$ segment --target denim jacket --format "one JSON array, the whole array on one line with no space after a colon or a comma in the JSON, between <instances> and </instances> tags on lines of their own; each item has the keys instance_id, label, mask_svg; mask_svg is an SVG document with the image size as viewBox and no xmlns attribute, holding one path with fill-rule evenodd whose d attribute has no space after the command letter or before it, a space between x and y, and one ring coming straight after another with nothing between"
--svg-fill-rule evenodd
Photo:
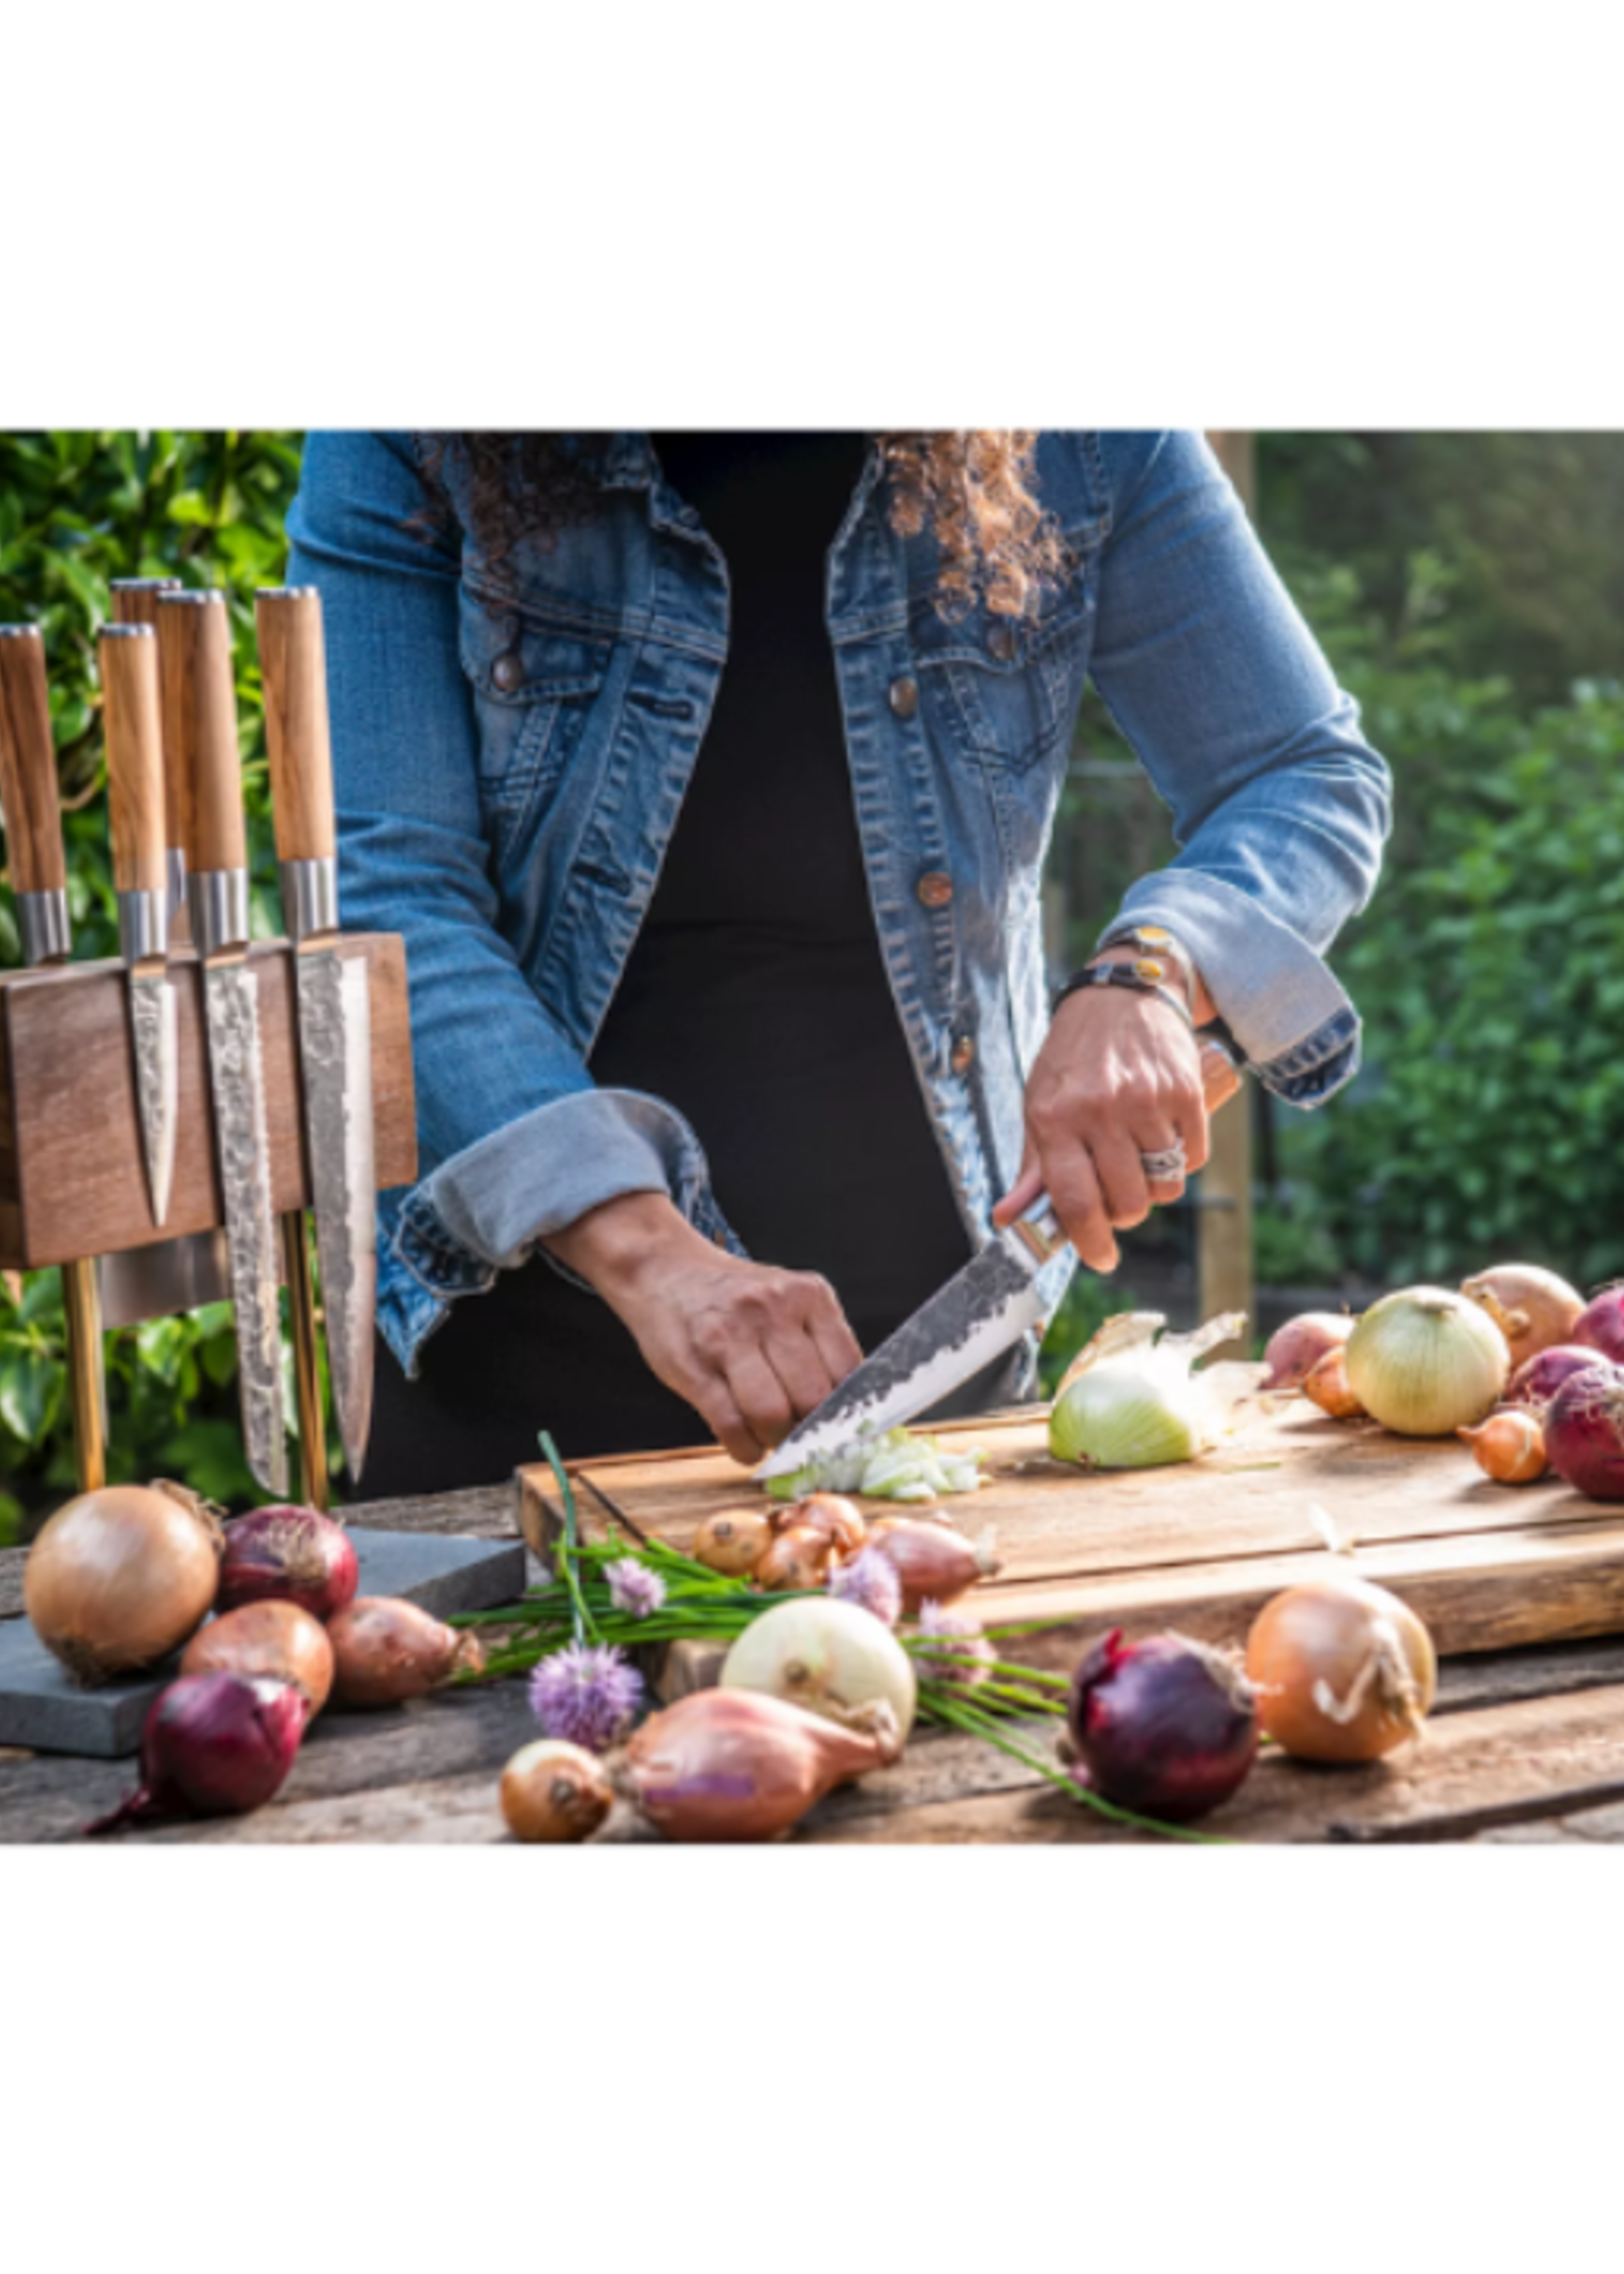
<instances>
[{"instance_id":1,"label":"denim jacket","mask_svg":"<svg viewBox=\"0 0 1624 2274\"><path fill-rule=\"evenodd\" d=\"M344 923L405 935L418 1100L419 1182L379 1200L379 1325L408 1372L454 1298L481 1290L592 1206L635 1190L665 1190L698 1229L734 1250L692 1127L658 1097L594 1086L586 1063L652 895L728 653L728 570L694 510L667 483L647 435L613 437L594 516L512 555L507 599L469 531L453 452L447 453L452 524L426 540L418 448L407 435L312 434L290 524L292 580L320 588L326 626ZM1054 433L1039 438L1036 489L1067 542L1072 567L1035 619L1013 623L982 609L949 621L935 607L938 555L930 531L905 539L890 527L879 452L872 449L827 557L826 611L863 851L885 967L958 1205L975 1245L1021 1163L1023 1086L1048 1023L1039 883L1085 681L1091 678L1172 813L1179 857L1133 887L1104 936L1139 920L1162 923L1189 949L1239 1050L1277 1095L1311 1106L1348 1080L1358 1065L1359 1019L1321 955L1372 889L1389 816L1389 779L1205 442L1191 434Z\"/></svg>"}]
</instances>

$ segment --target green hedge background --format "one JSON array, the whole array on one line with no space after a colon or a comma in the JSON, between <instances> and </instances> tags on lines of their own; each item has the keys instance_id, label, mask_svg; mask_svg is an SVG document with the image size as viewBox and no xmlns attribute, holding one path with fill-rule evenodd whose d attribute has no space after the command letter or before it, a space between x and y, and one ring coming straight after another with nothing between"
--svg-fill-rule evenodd
<instances>
[{"instance_id":1,"label":"green hedge background","mask_svg":"<svg viewBox=\"0 0 1624 2274\"><path fill-rule=\"evenodd\" d=\"M1624 1268L1624 437L1325 434L1258 437L1259 519L1273 554L1396 773L1399 818L1386 877L1370 911L1348 932L1334 960L1366 1020L1366 1064L1358 1081L1323 1114L1278 1116L1278 1176L1257 1197L1258 1276L1282 1283L1443 1279L1515 1252L1591 1285ZM278 930L252 623L253 588L283 577L283 519L297 481L300 437L289 434L0 434L0 620L39 622L50 661L78 953L116 953L93 647L112 576L171 574L227 590L234 623L259 930ZM255 1497L237 1443L230 1313L222 1307L108 1338L115 1474L177 1473L225 1501ZM0 1289L0 1539L72 1486L58 1274L44 1271ZM1131 849L1099 788L1079 766L1063 807L1063 830L1089 846L1098 880ZM1122 1294L1091 1282L1069 1307L1060 1332L1070 1342ZM20 960L10 895L0 895L0 964ZM1079 750L1111 751L1110 722L1090 706Z\"/></svg>"}]
</instances>

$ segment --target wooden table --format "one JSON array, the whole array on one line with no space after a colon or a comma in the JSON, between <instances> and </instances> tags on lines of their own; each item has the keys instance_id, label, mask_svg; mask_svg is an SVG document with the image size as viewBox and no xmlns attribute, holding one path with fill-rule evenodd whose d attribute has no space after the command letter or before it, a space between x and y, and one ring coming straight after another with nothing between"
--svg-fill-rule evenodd
<instances>
[{"instance_id":1,"label":"wooden table","mask_svg":"<svg viewBox=\"0 0 1624 2274\"><path fill-rule=\"evenodd\" d=\"M1477 1653L1443 1664L1438 1703L1420 1743L1371 1768L1321 1770L1265 1755L1245 1787L1206 1827L1244 1841L1401 1840L1559 1841L1624 1839L1624 1636ZM489 1842L506 1838L494 1796L502 1763L536 1731L520 1682L510 1682L372 1716L325 1714L315 1726L278 1800L248 1817L122 1836L157 1842ZM825 1799L794 1836L811 1842L1100 1842L1131 1838L990 1748L960 1736L920 1730L901 1762ZM135 1763L0 1753L0 1841L67 1840L133 1786ZM513 1534L516 1496L507 1487L427 1500L375 1503L351 1512L352 1523L491 1537ZM20 1615L23 1550L0 1552L0 1615ZM610 1834L625 1840L654 1837L616 1818Z\"/></svg>"}]
</instances>

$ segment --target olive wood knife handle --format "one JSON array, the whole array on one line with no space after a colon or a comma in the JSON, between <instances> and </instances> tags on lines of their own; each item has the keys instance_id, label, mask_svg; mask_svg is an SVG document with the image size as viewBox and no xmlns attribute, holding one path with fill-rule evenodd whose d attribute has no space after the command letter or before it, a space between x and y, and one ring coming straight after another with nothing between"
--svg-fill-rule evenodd
<instances>
[{"instance_id":1,"label":"olive wood knife handle","mask_svg":"<svg viewBox=\"0 0 1624 2274\"><path fill-rule=\"evenodd\" d=\"M51 726L43 643L36 625L0 625L0 812L6 828L12 886L18 894L63 893L67 883L60 814L60 796Z\"/></svg>"},{"instance_id":2,"label":"olive wood knife handle","mask_svg":"<svg viewBox=\"0 0 1624 2274\"><path fill-rule=\"evenodd\" d=\"M165 895L167 884L158 645L156 633L144 623L105 626L99 639L114 881L117 892Z\"/></svg>"},{"instance_id":3,"label":"olive wood knife handle","mask_svg":"<svg viewBox=\"0 0 1624 2274\"><path fill-rule=\"evenodd\" d=\"M266 730L277 853L281 863L330 860L335 852L335 824L324 643L320 594L316 587L261 589L255 599L263 686Z\"/></svg>"}]
</instances>

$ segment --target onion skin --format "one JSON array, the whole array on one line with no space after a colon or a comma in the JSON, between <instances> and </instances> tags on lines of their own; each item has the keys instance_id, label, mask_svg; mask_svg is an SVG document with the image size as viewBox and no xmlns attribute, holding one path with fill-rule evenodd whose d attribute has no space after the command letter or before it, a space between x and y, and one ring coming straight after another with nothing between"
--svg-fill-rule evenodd
<instances>
[{"instance_id":1,"label":"onion skin","mask_svg":"<svg viewBox=\"0 0 1624 2274\"><path fill-rule=\"evenodd\" d=\"M1569 1338L1576 1345L1594 1347L1615 1365L1624 1364L1624 1285L1614 1285L1598 1293L1583 1311Z\"/></svg>"},{"instance_id":2,"label":"onion skin","mask_svg":"<svg viewBox=\"0 0 1624 2274\"><path fill-rule=\"evenodd\" d=\"M1230 1662L1215 1651L1171 1632L1128 1645L1115 1629L1087 1652L1075 1670L1068 1706L1068 1725L1074 1757L1085 1767L1091 1787L1116 1804L1172 1823L1189 1823L1229 1799L1250 1771L1258 1745L1257 1713L1248 1684Z\"/></svg>"},{"instance_id":3,"label":"onion skin","mask_svg":"<svg viewBox=\"0 0 1624 2274\"><path fill-rule=\"evenodd\" d=\"M740 1688L695 1692L641 1724L616 1764L619 1778L642 1814L671 1838L686 1841L754 1841L786 1834L831 1788L884 1763L888 1756L878 1739L853 1732L774 1696Z\"/></svg>"},{"instance_id":4,"label":"onion skin","mask_svg":"<svg viewBox=\"0 0 1624 2274\"><path fill-rule=\"evenodd\" d=\"M1436 1658L1428 1631L1414 1611L1390 1592L1349 1573L1339 1572L1286 1591L1263 1607L1248 1636L1245 1666L1255 1690L1262 1727L1274 1742L1296 1758L1331 1763L1372 1762L1416 1734L1436 1694Z\"/></svg>"},{"instance_id":5,"label":"onion skin","mask_svg":"<svg viewBox=\"0 0 1624 2274\"><path fill-rule=\"evenodd\" d=\"M699 1527L690 1545L690 1553L709 1568L728 1577L742 1577L751 1574L773 1539L774 1527L768 1514L755 1507L724 1510L706 1519Z\"/></svg>"},{"instance_id":6,"label":"onion skin","mask_svg":"<svg viewBox=\"0 0 1624 2274\"><path fill-rule=\"evenodd\" d=\"M1584 1308L1583 1297L1558 1275L1537 1265L1509 1264L1477 1275L1463 1283L1462 1293L1484 1309L1506 1338L1514 1369L1548 1348L1570 1341Z\"/></svg>"},{"instance_id":7,"label":"onion skin","mask_svg":"<svg viewBox=\"0 0 1624 2274\"><path fill-rule=\"evenodd\" d=\"M1301 1386L1304 1394L1330 1418L1337 1420L1364 1418L1364 1410L1348 1384L1345 1347L1338 1346L1329 1350L1313 1365Z\"/></svg>"},{"instance_id":8,"label":"onion skin","mask_svg":"<svg viewBox=\"0 0 1624 2274\"><path fill-rule=\"evenodd\" d=\"M410 1602L389 1598L361 1598L337 1614L326 1630L335 1661L333 1695L335 1704L350 1710L366 1710L403 1703L441 1687L461 1670L477 1671L484 1665L484 1649L472 1633L458 1633Z\"/></svg>"},{"instance_id":9,"label":"onion skin","mask_svg":"<svg viewBox=\"0 0 1624 2274\"><path fill-rule=\"evenodd\" d=\"M1500 1409L1475 1428L1464 1428L1456 1433L1471 1446L1479 1466L1489 1479L1502 1484L1517 1485L1538 1481L1549 1472L1540 1419L1525 1405Z\"/></svg>"},{"instance_id":10,"label":"onion skin","mask_svg":"<svg viewBox=\"0 0 1624 2274\"><path fill-rule=\"evenodd\" d=\"M1515 1370L1502 1401L1507 1406L1527 1407L1538 1414L1542 1411L1563 1381L1586 1368L1608 1363L1602 1354L1594 1348L1575 1344L1560 1344L1535 1355Z\"/></svg>"},{"instance_id":11,"label":"onion skin","mask_svg":"<svg viewBox=\"0 0 1624 2274\"><path fill-rule=\"evenodd\" d=\"M799 1501L771 1510L769 1520L777 1534L792 1528L815 1531L830 1540L837 1555L842 1558L858 1553L866 1541L867 1525L861 1511L849 1497L830 1491L819 1491Z\"/></svg>"},{"instance_id":12,"label":"onion skin","mask_svg":"<svg viewBox=\"0 0 1624 2274\"><path fill-rule=\"evenodd\" d=\"M1624 1500L1624 1370L1608 1363L1574 1373L1558 1388L1543 1412L1543 1431L1549 1463L1563 1482L1586 1496L1600 1501Z\"/></svg>"},{"instance_id":13,"label":"onion skin","mask_svg":"<svg viewBox=\"0 0 1624 2274\"><path fill-rule=\"evenodd\" d=\"M189 1676L214 1670L290 1683L303 1694L313 1720L326 1702L334 1679L334 1653L325 1629L308 1612L285 1601L250 1603L209 1621L191 1639L180 1661L180 1675Z\"/></svg>"},{"instance_id":14,"label":"onion skin","mask_svg":"<svg viewBox=\"0 0 1624 2274\"><path fill-rule=\"evenodd\" d=\"M1328 1352L1344 1347L1356 1320L1347 1313L1307 1312L1293 1318L1275 1332L1264 1351L1265 1373L1258 1386L1260 1392L1283 1392L1302 1388L1310 1371Z\"/></svg>"},{"instance_id":15,"label":"onion skin","mask_svg":"<svg viewBox=\"0 0 1624 2274\"><path fill-rule=\"evenodd\" d=\"M280 1789L293 1764L309 1715L305 1700L292 1685L214 1671L181 1677L167 1686L150 1708L143 1731L141 1787L115 1811L86 1829L91 1836L154 1819L243 1814L266 1802Z\"/></svg>"},{"instance_id":16,"label":"onion skin","mask_svg":"<svg viewBox=\"0 0 1624 2274\"><path fill-rule=\"evenodd\" d=\"M214 1601L220 1565L219 1528L198 1497L159 1487L118 1485L80 1495L50 1516L30 1547L24 1574L25 1609L40 1640L83 1686L94 1686L116 1675L152 1665L183 1644L199 1627Z\"/></svg>"},{"instance_id":17,"label":"onion skin","mask_svg":"<svg viewBox=\"0 0 1624 2274\"><path fill-rule=\"evenodd\" d=\"M255 1601L289 1601L323 1623L355 1600L359 1583L359 1564L353 1544L342 1526L313 1508L291 1504L265 1506L229 1524L220 1573L218 1606L223 1612Z\"/></svg>"},{"instance_id":18,"label":"onion skin","mask_svg":"<svg viewBox=\"0 0 1624 2274\"><path fill-rule=\"evenodd\" d=\"M613 1803L613 1789L607 1772L596 1756L578 1745L545 1737L529 1743L513 1755L504 1768L498 1790L503 1817L514 1838L524 1843L577 1842L590 1837L606 1821Z\"/></svg>"},{"instance_id":19,"label":"onion skin","mask_svg":"<svg viewBox=\"0 0 1624 2274\"><path fill-rule=\"evenodd\" d=\"M765 1591L816 1592L824 1587L830 1564L835 1555L836 1544L829 1534L808 1526L792 1525L789 1529L775 1534L753 1571L754 1580Z\"/></svg>"},{"instance_id":20,"label":"onion skin","mask_svg":"<svg viewBox=\"0 0 1624 2274\"><path fill-rule=\"evenodd\" d=\"M1370 1417L1395 1433L1420 1437L1446 1436L1486 1418L1500 1400L1510 1373L1510 1353L1505 1337L1483 1309L1457 1292L1421 1285L1386 1296L1361 1316L1345 1350L1349 1387Z\"/></svg>"},{"instance_id":21,"label":"onion skin","mask_svg":"<svg viewBox=\"0 0 1624 2274\"><path fill-rule=\"evenodd\" d=\"M909 1518L882 1518L869 1527L868 1544L884 1553L897 1570L902 1585L902 1616L913 1617L926 1600L945 1604L962 1595L982 1577L995 1575L1001 1566L988 1545L972 1544L955 1531Z\"/></svg>"}]
</instances>

